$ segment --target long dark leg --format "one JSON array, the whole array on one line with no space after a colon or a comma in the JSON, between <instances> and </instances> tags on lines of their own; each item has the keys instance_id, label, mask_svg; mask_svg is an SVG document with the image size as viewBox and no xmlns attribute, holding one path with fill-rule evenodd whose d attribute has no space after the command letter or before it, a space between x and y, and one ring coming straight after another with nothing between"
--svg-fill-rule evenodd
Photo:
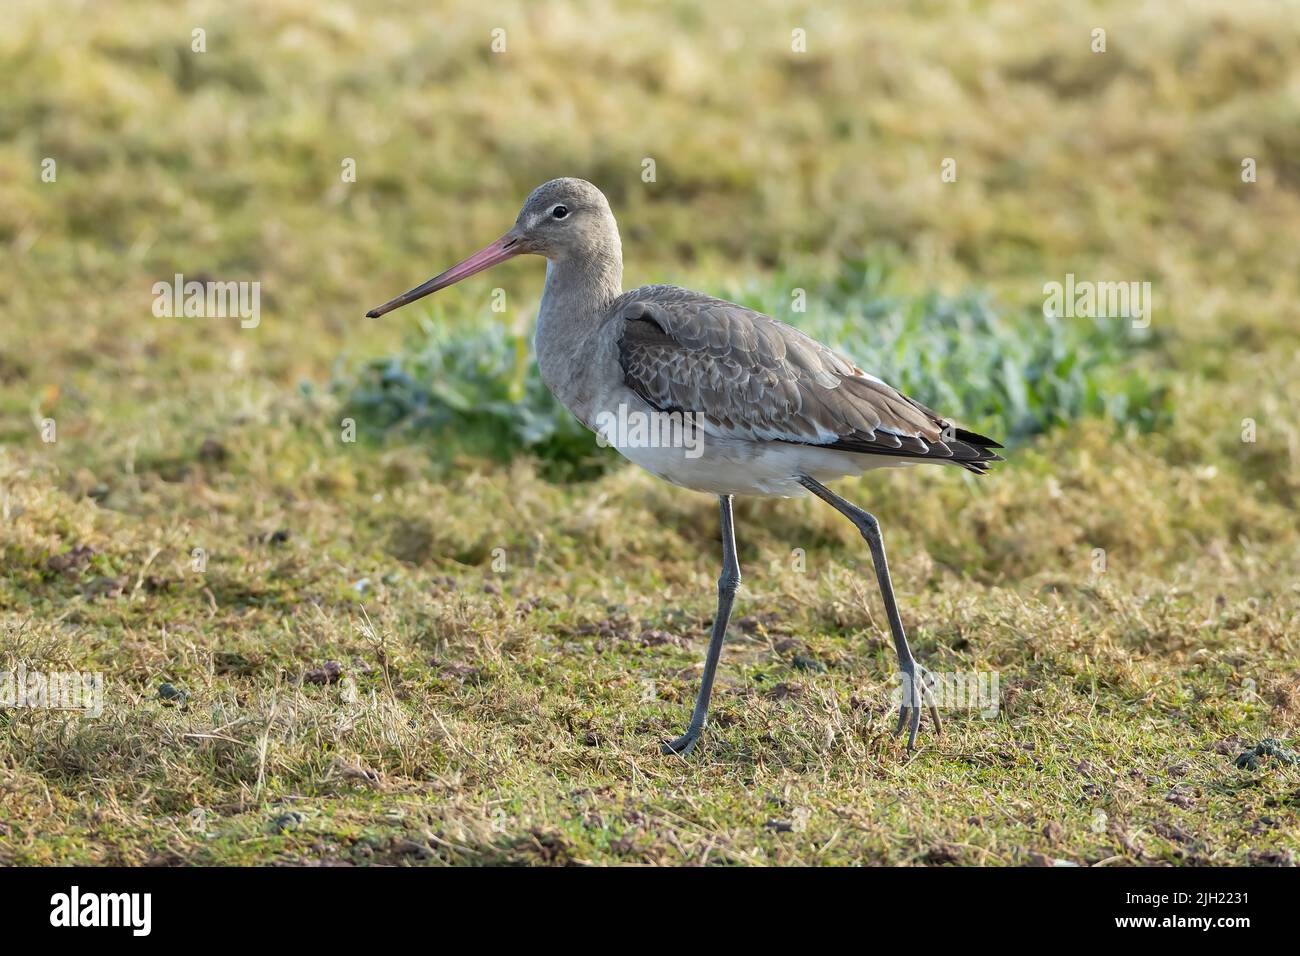
<instances>
[{"instance_id":1,"label":"long dark leg","mask_svg":"<svg viewBox=\"0 0 1300 956\"><path fill-rule=\"evenodd\" d=\"M899 718L895 733L901 732L910 715L909 749L914 749L920 723L922 702L926 702L937 732L941 733L942 728L929 683L929 674L915 661L907 641L895 598L882 537L877 519L867 512L842 498L811 477L799 478L801 484L853 522L869 545L878 582L904 680Z\"/></svg>"},{"instance_id":2,"label":"long dark leg","mask_svg":"<svg viewBox=\"0 0 1300 956\"><path fill-rule=\"evenodd\" d=\"M723 570L718 582L718 604L708 648L702 682L688 728L682 736L664 744L662 749L665 754L687 755L696 744L705 725L712 688L736 592L741 580L734 535L732 507L732 495L720 495L721 536L723 547Z\"/></svg>"}]
</instances>

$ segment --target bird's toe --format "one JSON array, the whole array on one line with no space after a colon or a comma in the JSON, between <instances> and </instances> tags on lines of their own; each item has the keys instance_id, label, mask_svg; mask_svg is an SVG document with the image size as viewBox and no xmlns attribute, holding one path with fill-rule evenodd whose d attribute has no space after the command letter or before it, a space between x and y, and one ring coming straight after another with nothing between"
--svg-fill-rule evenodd
<instances>
[{"instance_id":1,"label":"bird's toe","mask_svg":"<svg viewBox=\"0 0 1300 956\"><path fill-rule=\"evenodd\" d=\"M671 741L663 742L661 752L665 755L687 756L695 747L699 739L699 733L687 733Z\"/></svg>"}]
</instances>

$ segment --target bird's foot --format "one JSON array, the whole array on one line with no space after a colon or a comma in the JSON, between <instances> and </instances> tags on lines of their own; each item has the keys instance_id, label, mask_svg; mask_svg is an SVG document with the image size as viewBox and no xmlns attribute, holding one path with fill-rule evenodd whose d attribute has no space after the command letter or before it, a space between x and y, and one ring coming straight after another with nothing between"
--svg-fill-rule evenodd
<instances>
[{"instance_id":1,"label":"bird's foot","mask_svg":"<svg viewBox=\"0 0 1300 956\"><path fill-rule=\"evenodd\" d=\"M942 724L938 712L933 691L936 683L933 675L914 660L901 662L902 677L901 698L898 721L894 733L899 735L905 727L909 727L907 748L914 751L920 726L922 703L928 709L937 735L942 735Z\"/></svg>"},{"instance_id":2,"label":"bird's foot","mask_svg":"<svg viewBox=\"0 0 1300 956\"><path fill-rule=\"evenodd\" d=\"M675 755L685 757L693 750L700 738L702 729L691 728L683 735L662 744L661 751L664 755Z\"/></svg>"}]
</instances>

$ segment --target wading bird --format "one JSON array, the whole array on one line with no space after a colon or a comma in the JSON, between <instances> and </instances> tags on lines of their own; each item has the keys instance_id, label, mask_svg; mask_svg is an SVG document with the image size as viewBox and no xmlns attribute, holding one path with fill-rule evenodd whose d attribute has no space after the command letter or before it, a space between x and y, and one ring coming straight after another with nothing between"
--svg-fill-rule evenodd
<instances>
[{"instance_id":1,"label":"wading bird","mask_svg":"<svg viewBox=\"0 0 1300 956\"><path fill-rule=\"evenodd\" d=\"M522 253L545 256L548 268L536 326L535 347L541 377L553 394L588 428L599 432L601 420L678 415L690 420L696 439L689 449L642 441L611 441L631 461L673 484L719 497L723 566L718 585L718 603L699 692L686 733L663 745L664 752L685 755L695 746L705 725L714 678L740 577L731 508L734 495L794 497L812 493L852 521L868 544L903 678L896 734L909 725L908 748L915 748L923 702L940 731L931 675L913 658L898 611L877 518L831 491L822 483L881 467L927 462L953 464L984 475L1001 445L989 438L961 429L797 329L748 308L679 287L655 284L623 293L621 239L606 197L592 183L565 177L540 185L527 199L513 226L504 236L452 268L367 313L376 318Z\"/></svg>"}]
</instances>

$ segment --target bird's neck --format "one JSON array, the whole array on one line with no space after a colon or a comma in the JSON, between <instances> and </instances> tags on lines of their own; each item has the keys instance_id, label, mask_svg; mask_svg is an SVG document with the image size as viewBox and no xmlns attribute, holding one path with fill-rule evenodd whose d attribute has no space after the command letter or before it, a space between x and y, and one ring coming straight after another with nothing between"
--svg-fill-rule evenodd
<instances>
[{"instance_id":1,"label":"bird's neck","mask_svg":"<svg viewBox=\"0 0 1300 956\"><path fill-rule=\"evenodd\" d=\"M583 420L594 386L590 374L597 357L592 354L593 344L610 306L622 291L622 255L615 246L609 254L548 261L546 281L537 320L535 347L541 377L553 394Z\"/></svg>"},{"instance_id":2,"label":"bird's neck","mask_svg":"<svg viewBox=\"0 0 1300 956\"><path fill-rule=\"evenodd\" d=\"M622 262L620 252L616 249L589 257L548 260L545 285L538 319L539 327L544 323L555 328L555 332L548 332L548 337L553 338L560 329L555 323L577 325L602 317L609 306L622 292Z\"/></svg>"}]
</instances>

